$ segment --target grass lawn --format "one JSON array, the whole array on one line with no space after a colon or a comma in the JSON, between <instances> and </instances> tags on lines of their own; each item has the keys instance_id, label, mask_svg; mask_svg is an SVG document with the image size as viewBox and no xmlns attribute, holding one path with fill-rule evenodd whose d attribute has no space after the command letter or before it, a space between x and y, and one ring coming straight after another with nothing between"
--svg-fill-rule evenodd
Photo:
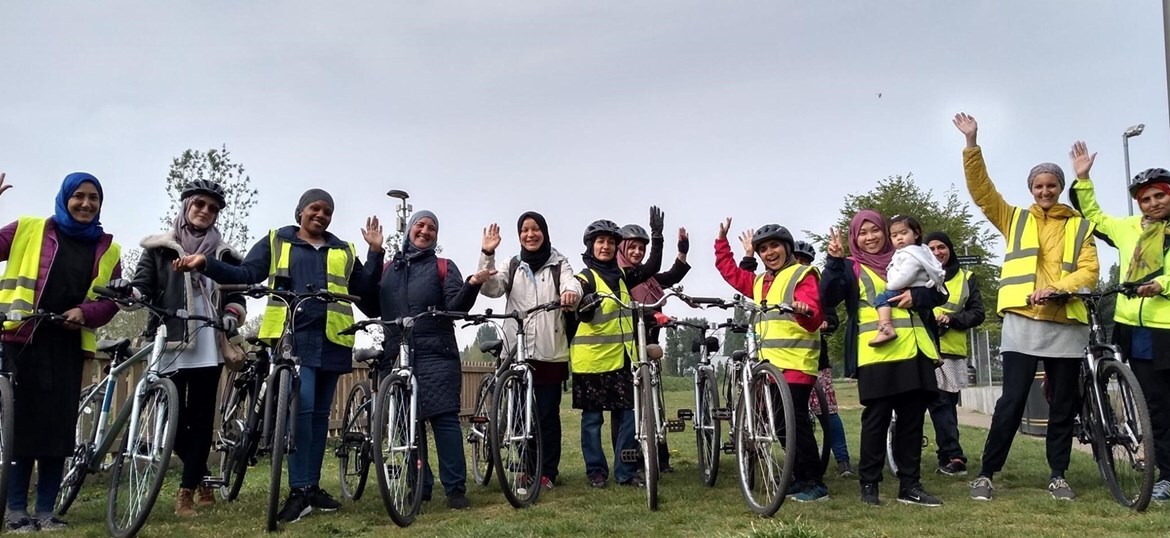
<instances>
[{"instance_id":1,"label":"grass lawn","mask_svg":"<svg viewBox=\"0 0 1170 538\"><path fill-rule=\"evenodd\" d=\"M562 406L565 432L560 486L542 493L537 506L523 511L511 508L497 488L468 487L473 509L459 512L447 510L440 486L436 484L435 501L426 504L412 528L397 529L383 511L373 476L363 500L332 514L315 513L283 529L284 536L333 537L389 535L406 536L462 536L475 537L572 535L845 537L854 536L1086 536L1170 536L1170 505L1152 505L1148 513L1136 514L1117 505L1104 488L1090 455L1075 450L1068 478L1080 497L1072 503L1057 503L1046 492L1048 472L1042 439L1018 437L1005 472L996 479L996 499L990 503L969 500L966 480L934 474L934 443L923 453L924 481L928 490L944 498L945 506L935 509L904 506L896 502L896 480L889 476L882 484L882 507L861 505L857 481L828 476L831 500L809 505L786 501L774 519L760 519L748 513L735 481L735 459L727 454L722 458L718 483L711 489L698 484L693 430L669 435L676 473L664 475L660 485L660 509L656 512L647 511L643 490L612 486L593 491L584 477L579 442L579 412L569 409L571 397L566 394ZM239 501L205 510L196 518L181 521L172 514L178 476L174 469L141 537L227 537L264 535L267 465L251 469ZM94 479L69 514L71 536L105 536L105 486ZM857 461L860 411L854 386L843 386L839 394L852 457ZM962 442L975 468L985 437L985 430L963 427ZM671 410L692 405L693 394L672 379L666 400ZM337 496L336 459L329 450L326 455L322 486Z\"/></svg>"}]
</instances>

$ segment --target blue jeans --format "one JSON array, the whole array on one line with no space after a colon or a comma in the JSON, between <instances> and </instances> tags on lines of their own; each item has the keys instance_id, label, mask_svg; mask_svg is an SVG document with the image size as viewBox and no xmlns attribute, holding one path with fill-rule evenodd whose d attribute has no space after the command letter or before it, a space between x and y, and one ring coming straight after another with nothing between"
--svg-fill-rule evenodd
<instances>
[{"instance_id":1,"label":"blue jeans","mask_svg":"<svg viewBox=\"0 0 1170 538\"><path fill-rule=\"evenodd\" d=\"M938 448L937 453L939 466L945 465L954 459L960 460L965 464L967 460L960 443L957 415L957 406L959 394L939 390L938 399L931 403L928 409L934 426Z\"/></svg>"},{"instance_id":2,"label":"blue jeans","mask_svg":"<svg viewBox=\"0 0 1170 538\"><path fill-rule=\"evenodd\" d=\"M638 468L636 464L622 462L620 456L622 449L636 449L634 414L632 410L611 410L611 439L614 449L614 475L617 482L624 482L636 477ZM603 411L595 410L584 410L582 414L581 433L581 443L587 476L599 474L608 478L609 472L606 457L602 447L601 436L601 428L604 423Z\"/></svg>"},{"instance_id":3,"label":"blue jeans","mask_svg":"<svg viewBox=\"0 0 1170 538\"><path fill-rule=\"evenodd\" d=\"M444 487L446 497L465 494L466 490L466 461L464 451L464 441L462 431L457 412L452 412L431 417L427 420L433 433L438 460L440 480ZM424 467L423 486L423 496L429 496L434 484L434 478L430 464L430 457Z\"/></svg>"},{"instance_id":4,"label":"blue jeans","mask_svg":"<svg viewBox=\"0 0 1170 538\"><path fill-rule=\"evenodd\" d=\"M301 366L300 371L300 387L296 419L295 441L296 449L288 458L289 488L296 489L319 485L328 432L330 411L340 373L321 371L317 368Z\"/></svg>"},{"instance_id":5,"label":"blue jeans","mask_svg":"<svg viewBox=\"0 0 1170 538\"><path fill-rule=\"evenodd\" d=\"M906 290L887 290L877 295L874 306L875 308L890 307L890 300L902 294Z\"/></svg>"},{"instance_id":6,"label":"blue jeans","mask_svg":"<svg viewBox=\"0 0 1170 538\"><path fill-rule=\"evenodd\" d=\"M850 459L844 426L839 414L834 413L829 415L829 422L830 432L832 436L832 444L831 449L835 460L839 462L848 462Z\"/></svg>"},{"instance_id":7,"label":"blue jeans","mask_svg":"<svg viewBox=\"0 0 1170 538\"><path fill-rule=\"evenodd\" d=\"M10 479L7 504L8 511L17 515L23 515L27 513L28 503L28 492L32 477L34 462L38 470L38 477L36 491L36 514L30 515L47 515L52 514L64 472L64 458L37 459L29 458L15 459L10 470L11 475Z\"/></svg>"}]
</instances>

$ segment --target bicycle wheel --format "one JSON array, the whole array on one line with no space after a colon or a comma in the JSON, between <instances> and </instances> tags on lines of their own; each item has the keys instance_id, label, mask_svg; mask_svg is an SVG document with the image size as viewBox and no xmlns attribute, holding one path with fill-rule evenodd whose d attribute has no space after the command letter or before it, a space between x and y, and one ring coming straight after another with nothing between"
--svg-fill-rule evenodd
<instances>
[{"instance_id":1,"label":"bicycle wheel","mask_svg":"<svg viewBox=\"0 0 1170 538\"><path fill-rule=\"evenodd\" d=\"M888 470L892 475L897 476L898 470L898 466L896 460L897 451L895 450L896 428L897 417L896 413L892 412L890 423L887 431L886 442L886 462Z\"/></svg>"},{"instance_id":2,"label":"bicycle wheel","mask_svg":"<svg viewBox=\"0 0 1170 538\"><path fill-rule=\"evenodd\" d=\"M426 454L426 444L421 422L415 419L414 394L407 378L393 374L383 379L379 387L379 397L372 432L373 454L380 492L387 513L397 526L406 527L413 523L422 501L422 485Z\"/></svg>"},{"instance_id":3,"label":"bicycle wheel","mask_svg":"<svg viewBox=\"0 0 1170 538\"><path fill-rule=\"evenodd\" d=\"M342 498L352 501L360 500L366 484L371 461L369 445L369 427L372 403L369 382L365 380L355 385L349 393L344 410L341 443L336 452L338 459L340 489Z\"/></svg>"},{"instance_id":4,"label":"bicycle wheel","mask_svg":"<svg viewBox=\"0 0 1170 538\"><path fill-rule=\"evenodd\" d=\"M819 413L813 413L814 406L810 405L810 416L813 427L814 438L819 447L820 464L818 475L823 477L828 468L833 440L830 426L828 400L823 388L818 382L815 386L810 399L816 400Z\"/></svg>"},{"instance_id":5,"label":"bicycle wheel","mask_svg":"<svg viewBox=\"0 0 1170 538\"><path fill-rule=\"evenodd\" d=\"M117 538L123 538L136 535L145 522L161 490L170 461L178 428L178 392L172 380L161 378L147 386L145 393L139 397L140 407L136 428L127 428L123 435L121 452L114 458L110 479L109 496L107 504L107 527L111 535Z\"/></svg>"},{"instance_id":6,"label":"bicycle wheel","mask_svg":"<svg viewBox=\"0 0 1170 538\"><path fill-rule=\"evenodd\" d=\"M540 478L541 474L542 449L535 409L535 402L529 398L529 385L524 371L509 370L500 375L492 404L489 439L492 446L491 453L497 455L494 462L500 487L506 499L514 508L524 508L536 502L541 490Z\"/></svg>"},{"instance_id":7,"label":"bicycle wheel","mask_svg":"<svg viewBox=\"0 0 1170 538\"><path fill-rule=\"evenodd\" d=\"M657 394L654 386L652 373L648 365L638 369L639 380L640 402L641 437L638 441L643 463L644 481L647 494L647 502L649 510L654 511L658 509L658 491L659 469L657 433L657 414L654 409Z\"/></svg>"},{"instance_id":8,"label":"bicycle wheel","mask_svg":"<svg viewBox=\"0 0 1170 538\"><path fill-rule=\"evenodd\" d=\"M101 407L105 397L106 385L104 383L97 385L90 385L81 390L78 418L75 428L75 449L73 454L66 458L62 480L56 503L56 513L61 516L65 516L81 489L88 472L89 465L95 448L97 428Z\"/></svg>"},{"instance_id":9,"label":"bicycle wheel","mask_svg":"<svg viewBox=\"0 0 1170 538\"><path fill-rule=\"evenodd\" d=\"M793 476L794 458L789 455L787 447L795 448L795 416L791 393L780 371L769 363L759 363L753 367L750 383L746 394L742 394L736 410L738 430L735 440L735 444L741 491L748 506L753 512L764 517L772 517L782 504Z\"/></svg>"},{"instance_id":10,"label":"bicycle wheel","mask_svg":"<svg viewBox=\"0 0 1170 538\"><path fill-rule=\"evenodd\" d=\"M1144 395L1132 371L1125 365L1116 360L1102 361L1098 374L1100 390L1105 398L1101 403L1105 414L1100 424L1102 433L1096 440L1099 444L1098 463L1101 474L1115 499L1122 505L1143 512L1149 505L1155 476L1156 460L1151 421Z\"/></svg>"},{"instance_id":11,"label":"bicycle wheel","mask_svg":"<svg viewBox=\"0 0 1170 538\"><path fill-rule=\"evenodd\" d=\"M5 376L0 376L0 521L6 521L3 517L6 511L8 490L10 475L10 464L13 460L14 416L14 406L13 387L9 378Z\"/></svg>"},{"instance_id":12,"label":"bicycle wheel","mask_svg":"<svg viewBox=\"0 0 1170 538\"><path fill-rule=\"evenodd\" d=\"M473 480L479 485L484 486L489 485L494 465L492 454L492 444L488 439L490 416L490 409L493 399L494 374L485 374L482 378L478 387L474 411L469 420L469 431L467 437L471 452L471 468Z\"/></svg>"},{"instance_id":13,"label":"bicycle wheel","mask_svg":"<svg viewBox=\"0 0 1170 538\"><path fill-rule=\"evenodd\" d=\"M696 386L697 406L693 422L696 435L697 457L701 481L708 487L714 486L718 473L721 448L720 443L721 428L720 421L715 416L716 410L719 406L717 381L710 370L702 370L699 375Z\"/></svg>"},{"instance_id":14,"label":"bicycle wheel","mask_svg":"<svg viewBox=\"0 0 1170 538\"><path fill-rule=\"evenodd\" d=\"M241 374L233 372L231 380L227 386L231 387L220 408L220 427L216 434L215 449L218 454L211 470L214 476L218 476L220 484L218 488L219 496L226 501L232 501L237 497L243 481L243 472L236 463L242 457L245 461L244 469L246 469L246 453L248 441L248 416L251 409L252 396L249 388L236 386L236 378Z\"/></svg>"},{"instance_id":15,"label":"bicycle wheel","mask_svg":"<svg viewBox=\"0 0 1170 538\"><path fill-rule=\"evenodd\" d=\"M278 523L277 519L282 488L282 475L284 463L284 459L289 448L290 407L293 396L292 373L288 367L277 368L274 379L275 393L271 392L273 387L269 387L269 394L276 399L269 401L272 405L265 407L274 413L272 420L273 427L270 433L271 455L267 515L267 531L272 532L277 530Z\"/></svg>"}]
</instances>

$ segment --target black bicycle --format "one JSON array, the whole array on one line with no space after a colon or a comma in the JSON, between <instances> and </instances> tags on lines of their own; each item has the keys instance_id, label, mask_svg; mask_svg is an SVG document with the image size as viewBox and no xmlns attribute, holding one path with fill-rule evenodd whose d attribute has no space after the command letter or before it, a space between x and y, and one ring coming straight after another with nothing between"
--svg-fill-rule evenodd
<instances>
[{"instance_id":1,"label":"black bicycle","mask_svg":"<svg viewBox=\"0 0 1170 538\"><path fill-rule=\"evenodd\" d=\"M334 454L338 459L339 482L342 497L347 500L358 501L362 496L367 482L369 470L373 460L371 435L379 387L377 382L383 353L381 349L366 348L355 351L354 360L366 365L366 379L355 384L348 394L342 417L341 440Z\"/></svg>"},{"instance_id":2,"label":"black bicycle","mask_svg":"<svg viewBox=\"0 0 1170 538\"><path fill-rule=\"evenodd\" d=\"M267 343L252 335L247 340L253 349L249 352L243 368L239 371L230 373L225 394L219 407L220 427L215 436L214 450L220 455L213 461L212 475L204 480L205 485L216 488L223 500L230 502L236 499L242 487L248 467L255 465L260 455L260 439L264 414L265 390L271 367L270 349Z\"/></svg>"}]
</instances>

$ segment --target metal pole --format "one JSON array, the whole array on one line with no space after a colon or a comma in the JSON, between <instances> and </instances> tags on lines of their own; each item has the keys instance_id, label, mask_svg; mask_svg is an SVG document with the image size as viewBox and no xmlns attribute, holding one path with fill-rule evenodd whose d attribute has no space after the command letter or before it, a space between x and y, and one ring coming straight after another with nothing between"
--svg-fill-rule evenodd
<instances>
[{"instance_id":1,"label":"metal pole","mask_svg":"<svg viewBox=\"0 0 1170 538\"><path fill-rule=\"evenodd\" d=\"M1167 86L1167 91L1168 107L1170 107L1170 0L1163 0L1162 3L1164 29L1164 48L1166 68Z\"/></svg>"},{"instance_id":2,"label":"metal pole","mask_svg":"<svg viewBox=\"0 0 1170 538\"><path fill-rule=\"evenodd\" d=\"M1128 189L1129 181L1131 176L1129 146L1129 132L1123 134L1123 150L1125 170L1124 187ZM1128 213L1131 217L1134 213L1133 202L1133 198L1128 195L1128 190L1126 197L1128 204Z\"/></svg>"}]
</instances>

